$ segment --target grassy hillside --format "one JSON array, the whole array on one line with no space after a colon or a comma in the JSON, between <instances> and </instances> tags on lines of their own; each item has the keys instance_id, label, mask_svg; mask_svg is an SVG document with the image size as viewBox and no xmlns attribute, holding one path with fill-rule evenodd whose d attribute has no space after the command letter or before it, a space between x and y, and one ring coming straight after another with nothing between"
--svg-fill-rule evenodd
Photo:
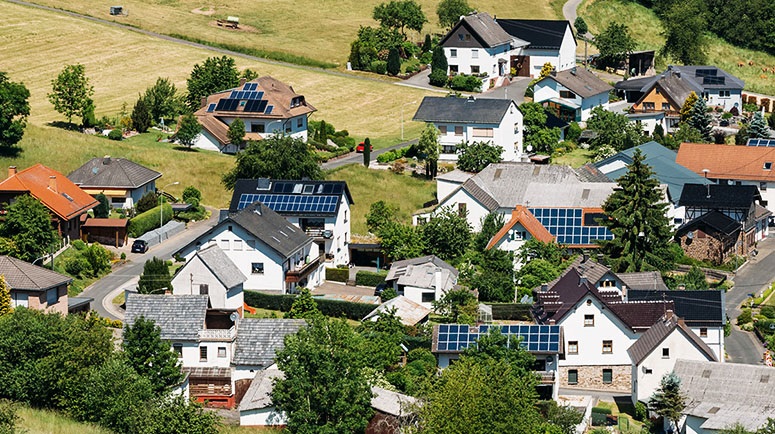
<instances>
[{"instance_id":1,"label":"grassy hillside","mask_svg":"<svg viewBox=\"0 0 775 434\"><path fill-rule=\"evenodd\" d=\"M359 27L377 25L371 17L373 8L383 0L303 0L280 2L265 0L233 0L229 2L209 3L193 0L129 0L121 2L129 16L113 17L109 15L109 4L87 0L33 0L37 3L86 14L123 23L166 34L177 34L224 44L240 45L248 48L289 53L343 66L349 54L349 44L354 38ZM555 18L555 13L547 0L470 0L469 4L476 9L507 18ZM440 32L435 11L439 0L418 0L429 21L422 36L412 31L409 37L419 41L428 32ZM224 19L229 16L237 16L243 29L239 31L225 29L214 24L216 19Z\"/></svg>"},{"instance_id":2,"label":"grassy hillside","mask_svg":"<svg viewBox=\"0 0 775 434\"><path fill-rule=\"evenodd\" d=\"M168 77L181 89L185 89L185 81L194 64L218 53L157 39L124 29L62 15L57 13L0 2L0 42L3 48L0 69L9 73L11 80L24 82L31 92L31 122L38 125L62 119L45 97L51 88L51 82L66 63L82 63L95 89L94 97L98 116L119 113L123 103L127 103L130 111L138 95L158 77ZM342 74L312 71L268 63L250 62L237 57L237 63L240 68L248 67L262 75L271 75L291 85L319 110L311 117L316 120L324 119L339 129L347 129L357 140L369 135L376 148L396 141L400 135L401 105L414 101L404 107L406 113L413 113L423 96L431 92L403 87L397 88L395 84L359 78ZM406 122L407 137L418 136L421 128L419 123Z\"/></svg>"},{"instance_id":3,"label":"grassy hillside","mask_svg":"<svg viewBox=\"0 0 775 434\"><path fill-rule=\"evenodd\" d=\"M664 43L664 38L661 34L663 30L660 20L651 10L631 0L586 0L579 8L578 13L586 20L592 33L597 33L601 31L611 22L616 21L626 23L638 44L638 49L649 49L660 50ZM708 52L708 63L718 66L745 81L747 90L775 95L775 74L762 74L761 66L775 66L775 57L761 52L735 47L715 36L711 36ZM742 67L737 66L740 61L746 65ZM657 59L658 64L666 62L661 59ZM749 61L754 62L753 66L748 65Z\"/></svg>"}]
</instances>

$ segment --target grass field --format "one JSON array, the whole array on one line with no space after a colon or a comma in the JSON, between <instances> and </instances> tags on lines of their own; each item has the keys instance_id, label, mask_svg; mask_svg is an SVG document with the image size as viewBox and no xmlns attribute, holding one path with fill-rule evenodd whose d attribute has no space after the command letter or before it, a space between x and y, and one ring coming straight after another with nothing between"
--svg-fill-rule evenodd
<instances>
[{"instance_id":1,"label":"grass field","mask_svg":"<svg viewBox=\"0 0 775 434\"><path fill-rule=\"evenodd\" d=\"M397 217L404 223L410 223L412 213L422 207L424 203L434 199L436 190L435 182L413 177L407 174L398 175L386 170L367 169L361 165L349 165L329 173L326 179L337 180L346 180L354 201L351 211L352 215L351 229L354 234L366 234L368 230L365 223L365 216L369 211L370 205L376 201L383 200L396 206L398 210Z\"/></svg>"},{"instance_id":2,"label":"grass field","mask_svg":"<svg viewBox=\"0 0 775 434\"><path fill-rule=\"evenodd\" d=\"M185 80L194 65L218 53L154 38L113 26L91 22L52 12L0 2L0 43L3 47L0 69L9 73L11 80L24 82L31 92L31 123L41 125L65 119L54 111L46 96L51 88L51 82L66 64L82 63L94 87L97 116L117 114L125 102L131 110L138 94L160 77L169 77L180 89L185 90ZM291 85L319 110L311 116L314 121L324 119L339 129L346 129L359 141L368 135L376 148L396 143L400 135L401 107L409 118L428 91L403 87L399 88L391 82L370 80L344 74L316 71L236 58L239 68L250 68L262 75L271 75ZM412 122L405 122L406 137L417 137L423 125Z\"/></svg>"},{"instance_id":3,"label":"grass field","mask_svg":"<svg viewBox=\"0 0 775 434\"><path fill-rule=\"evenodd\" d=\"M631 0L585 0L578 10L579 15L583 17L588 24L591 32L595 34L601 31L611 22L622 22L628 26L638 45L636 49L647 50L660 50L664 44L663 30L660 20L651 10ZM761 52L735 47L715 36L711 36L708 51L708 60L709 64L715 65L744 80L747 90L771 95L775 95L775 74L761 74L761 68L764 64L769 67L775 65L775 57ZM658 67L666 61L658 58L656 62ZM738 67L738 62L745 62L745 67ZM754 66L748 66L749 61L754 62Z\"/></svg>"},{"instance_id":4,"label":"grass field","mask_svg":"<svg viewBox=\"0 0 775 434\"><path fill-rule=\"evenodd\" d=\"M568 165L574 168L580 167L591 160L592 152L588 150L578 148L561 156L552 159L552 164L563 165Z\"/></svg>"},{"instance_id":5,"label":"grass field","mask_svg":"<svg viewBox=\"0 0 775 434\"><path fill-rule=\"evenodd\" d=\"M373 8L384 0L299 0L291 2L276 2L268 0L233 0L229 2L204 2L197 0L128 0L121 3L129 16L113 17L109 15L109 4L87 0L34 0L37 3L111 20L166 34L178 34L222 44L238 45L253 49L284 52L342 66L346 63L350 46L360 26L377 26L372 17ZM472 0L468 3L478 10L506 18L555 18L555 13L548 0ZM410 31L406 34L412 40L421 41L428 32L441 33L436 14L437 0L418 0L428 20L422 34ZM244 30L236 31L213 25L215 19L224 19L229 16L237 16Z\"/></svg>"}]
</instances>

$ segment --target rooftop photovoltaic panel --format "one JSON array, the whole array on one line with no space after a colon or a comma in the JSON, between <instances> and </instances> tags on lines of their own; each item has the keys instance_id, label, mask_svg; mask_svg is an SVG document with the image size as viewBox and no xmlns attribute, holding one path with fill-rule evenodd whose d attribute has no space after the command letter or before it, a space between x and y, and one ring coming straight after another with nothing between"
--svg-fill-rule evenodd
<instances>
[{"instance_id":1,"label":"rooftop photovoltaic panel","mask_svg":"<svg viewBox=\"0 0 775 434\"><path fill-rule=\"evenodd\" d=\"M725 84L725 77L721 76L706 76L704 77L703 78L703 85L721 85Z\"/></svg>"},{"instance_id":2,"label":"rooftop photovoltaic panel","mask_svg":"<svg viewBox=\"0 0 775 434\"><path fill-rule=\"evenodd\" d=\"M239 104L239 99L224 98L219 101L217 105L216 110L221 111L235 111Z\"/></svg>"},{"instance_id":3,"label":"rooftop photovoltaic panel","mask_svg":"<svg viewBox=\"0 0 775 434\"><path fill-rule=\"evenodd\" d=\"M271 105L270 105L266 108L265 113L267 114L271 114L273 110L273 106Z\"/></svg>"},{"instance_id":4,"label":"rooftop photovoltaic panel","mask_svg":"<svg viewBox=\"0 0 775 434\"><path fill-rule=\"evenodd\" d=\"M469 347L475 346L480 336L487 334L491 327L499 327L502 334L519 338L521 348L533 353L560 353L560 325L483 325L476 327L463 324L443 324L438 326L438 336L437 351L462 351Z\"/></svg>"},{"instance_id":5,"label":"rooftop photovoltaic panel","mask_svg":"<svg viewBox=\"0 0 775 434\"><path fill-rule=\"evenodd\" d=\"M332 214L336 212L338 200L338 196L323 196L301 195L279 194L241 194L237 209L241 210L256 202L261 202L274 211L280 213L301 213Z\"/></svg>"},{"instance_id":6,"label":"rooftop photovoltaic panel","mask_svg":"<svg viewBox=\"0 0 775 434\"><path fill-rule=\"evenodd\" d=\"M698 69L697 68L695 76L700 77L717 76L718 71L715 69Z\"/></svg>"},{"instance_id":7,"label":"rooftop photovoltaic panel","mask_svg":"<svg viewBox=\"0 0 775 434\"><path fill-rule=\"evenodd\" d=\"M753 138L755 139L749 139L747 143L747 146L763 147L775 147L775 139L774 139Z\"/></svg>"},{"instance_id":8,"label":"rooftop photovoltaic panel","mask_svg":"<svg viewBox=\"0 0 775 434\"><path fill-rule=\"evenodd\" d=\"M557 243L571 245L590 245L595 244L595 240L609 240L613 239L613 235L606 227L598 226L584 226L582 220L583 213L581 209L547 208L530 208L529 210L536 218L556 239Z\"/></svg>"},{"instance_id":9,"label":"rooftop photovoltaic panel","mask_svg":"<svg viewBox=\"0 0 775 434\"><path fill-rule=\"evenodd\" d=\"M257 86L257 83L245 83L243 87L243 90L248 91L252 91L256 90Z\"/></svg>"},{"instance_id":10,"label":"rooftop photovoltaic panel","mask_svg":"<svg viewBox=\"0 0 775 434\"><path fill-rule=\"evenodd\" d=\"M212 103L208 105L207 113L212 112L215 110L215 109L217 105L216 103Z\"/></svg>"}]
</instances>

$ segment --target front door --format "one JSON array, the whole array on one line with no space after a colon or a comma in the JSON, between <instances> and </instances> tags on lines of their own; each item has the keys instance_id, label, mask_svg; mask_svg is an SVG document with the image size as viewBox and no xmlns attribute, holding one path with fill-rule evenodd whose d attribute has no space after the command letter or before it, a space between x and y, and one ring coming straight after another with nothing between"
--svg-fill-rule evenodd
<instances>
[{"instance_id":1,"label":"front door","mask_svg":"<svg viewBox=\"0 0 775 434\"><path fill-rule=\"evenodd\" d=\"M518 55L520 56L511 56L511 68L515 70L515 76L524 77L530 77L530 56Z\"/></svg>"}]
</instances>

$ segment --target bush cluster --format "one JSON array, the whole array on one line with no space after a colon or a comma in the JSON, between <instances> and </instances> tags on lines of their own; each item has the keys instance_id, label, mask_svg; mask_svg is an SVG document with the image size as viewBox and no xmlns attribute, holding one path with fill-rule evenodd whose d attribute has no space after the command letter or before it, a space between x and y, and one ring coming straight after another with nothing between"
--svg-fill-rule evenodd
<instances>
[{"instance_id":1,"label":"bush cluster","mask_svg":"<svg viewBox=\"0 0 775 434\"><path fill-rule=\"evenodd\" d=\"M132 218L129 223L128 230L128 235L131 237L136 238L151 230L158 228L160 223L159 215L160 213L159 207L157 206ZM171 205L165 202L163 205L162 219L165 224L172 219L173 213Z\"/></svg>"},{"instance_id":2,"label":"bush cluster","mask_svg":"<svg viewBox=\"0 0 775 434\"><path fill-rule=\"evenodd\" d=\"M345 302L347 301L331 300L315 298L319 311L324 315L332 317L343 317L354 320L359 321L374 309L376 306L372 304ZM284 312L289 312L296 297L293 295L274 295L262 293L254 291L244 291L244 297L245 301L249 306L272 310L278 310Z\"/></svg>"},{"instance_id":3,"label":"bush cluster","mask_svg":"<svg viewBox=\"0 0 775 434\"><path fill-rule=\"evenodd\" d=\"M99 244L95 243L89 246L79 240L72 242L74 248L67 255L64 261L64 271L68 274L76 278L89 278L98 277L109 271L111 267L111 260L113 256L111 252Z\"/></svg>"},{"instance_id":4,"label":"bush cluster","mask_svg":"<svg viewBox=\"0 0 775 434\"><path fill-rule=\"evenodd\" d=\"M108 139L112 140L119 141L123 139L123 134L121 130L119 129L112 129L108 135Z\"/></svg>"},{"instance_id":5,"label":"bush cluster","mask_svg":"<svg viewBox=\"0 0 775 434\"><path fill-rule=\"evenodd\" d=\"M380 272L376 273L362 270L356 273L356 280L355 278L356 285L363 286L367 286L374 287L384 282L388 272Z\"/></svg>"},{"instance_id":6,"label":"bush cluster","mask_svg":"<svg viewBox=\"0 0 775 434\"><path fill-rule=\"evenodd\" d=\"M349 269L345 268L326 268L326 280L334 281L339 282L347 282L349 279Z\"/></svg>"},{"instance_id":7,"label":"bush cluster","mask_svg":"<svg viewBox=\"0 0 775 434\"><path fill-rule=\"evenodd\" d=\"M480 92L482 87L482 81L479 77L470 75L458 74L453 77L449 82L449 86L454 90L472 92Z\"/></svg>"},{"instance_id":8,"label":"bush cluster","mask_svg":"<svg viewBox=\"0 0 775 434\"><path fill-rule=\"evenodd\" d=\"M383 153L377 156L377 161L380 163L386 163L406 157L409 158L417 155L416 149L413 145L406 147L397 149Z\"/></svg>"}]
</instances>

